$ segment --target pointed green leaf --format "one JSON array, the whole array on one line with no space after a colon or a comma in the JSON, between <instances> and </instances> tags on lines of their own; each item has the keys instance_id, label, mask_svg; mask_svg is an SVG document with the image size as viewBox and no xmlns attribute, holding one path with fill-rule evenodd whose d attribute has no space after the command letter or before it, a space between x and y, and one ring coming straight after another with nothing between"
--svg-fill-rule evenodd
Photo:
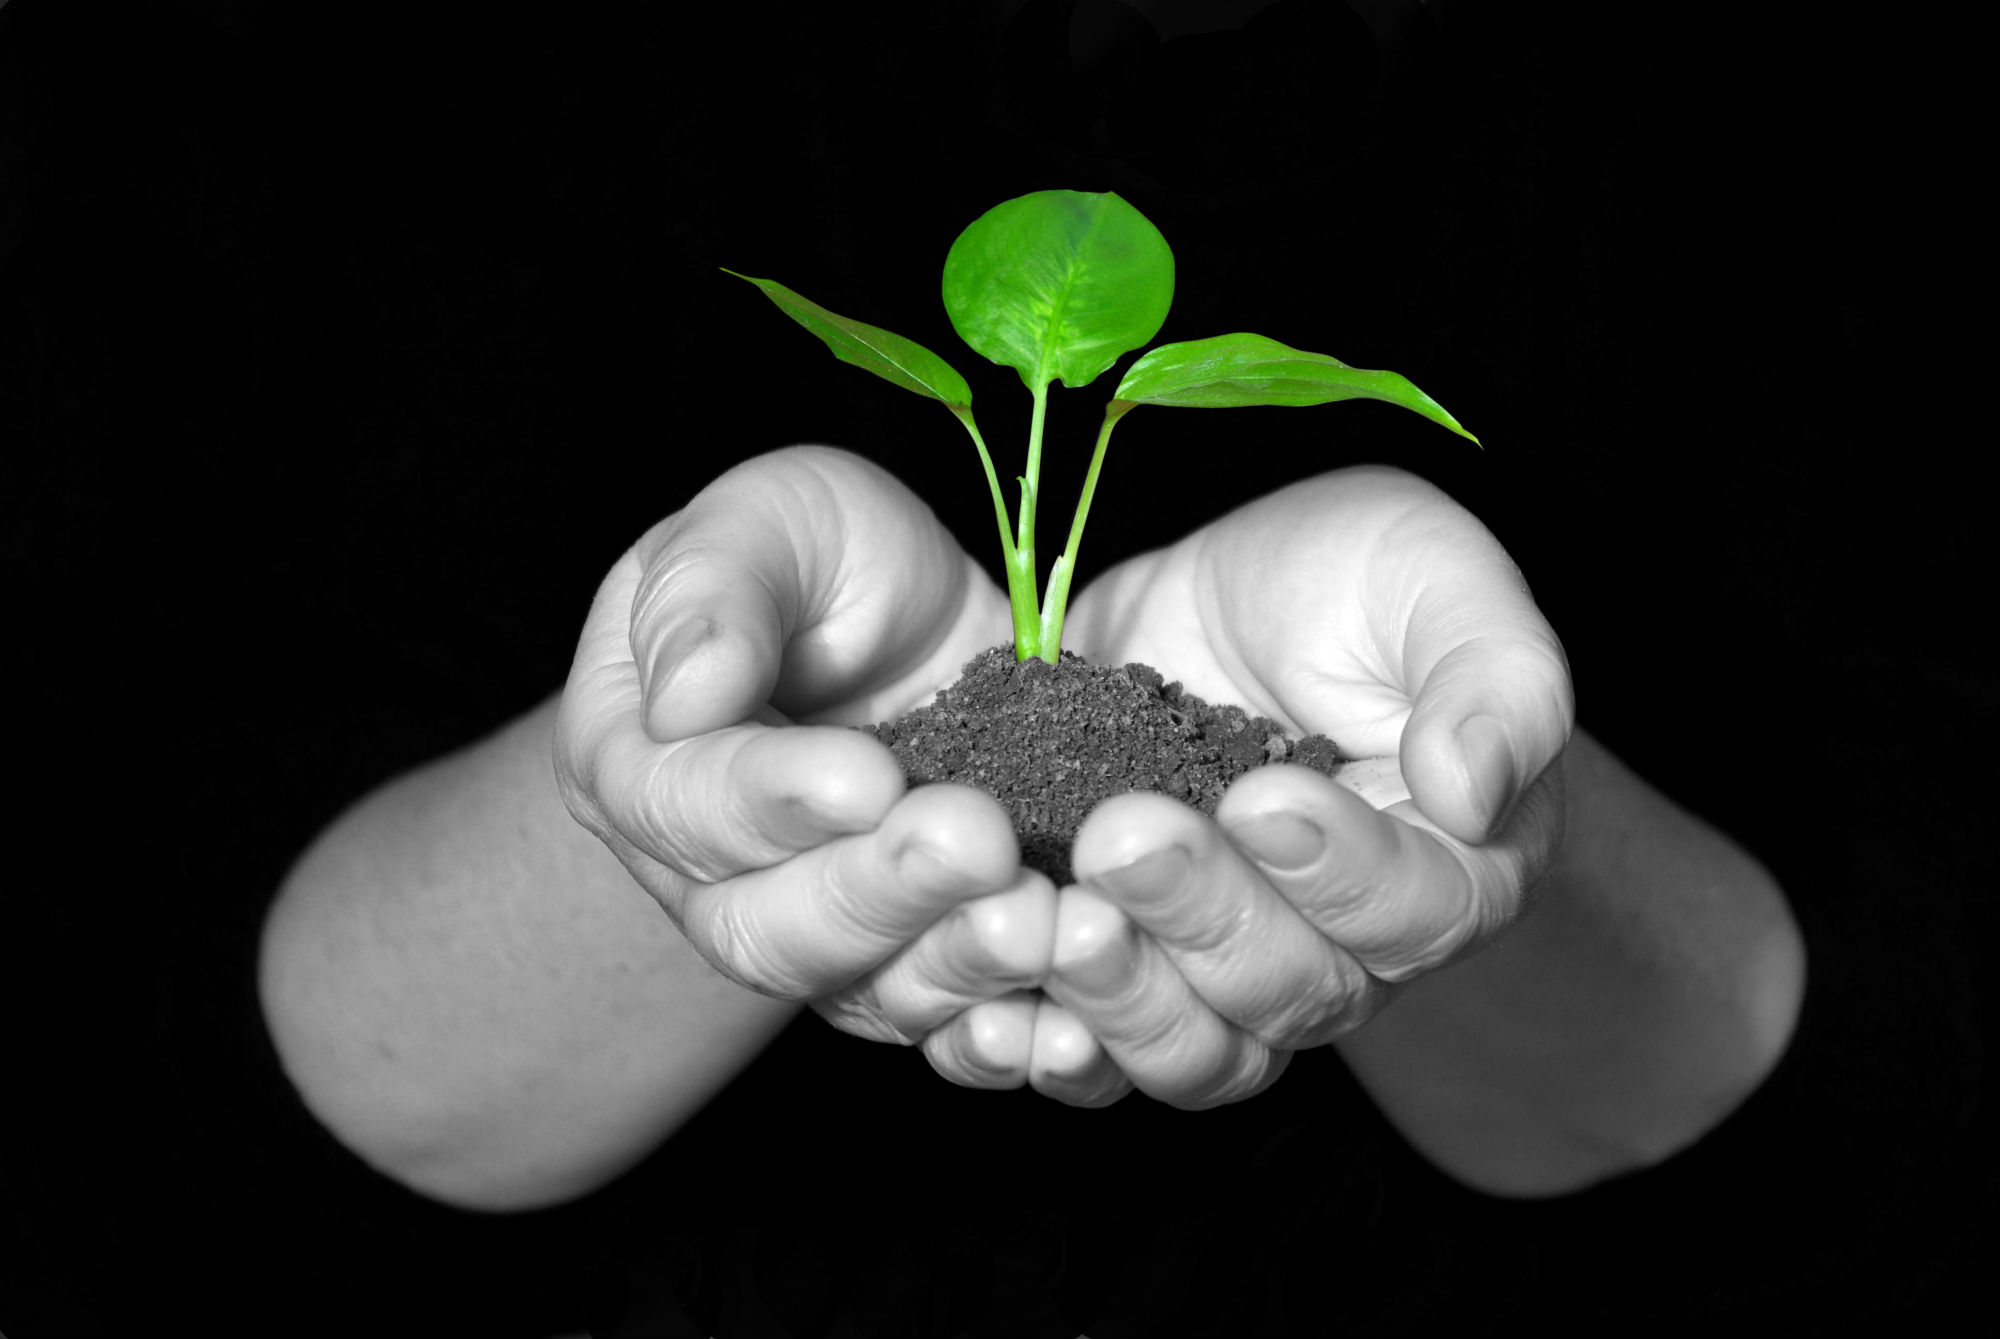
<instances>
[{"instance_id":1,"label":"pointed green leaf","mask_svg":"<svg viewBox=\"0 0 2000 1339\"><path fill-rule=\"evenodd\" d=\"M1305 406L1352 398L1372 398L1402 406L1478 443L1449 413L1403 376L1392 372L1352 368L1330 356L1298 350L1258 334L1240 333L1165 345L1148 352L1129 369L1115 393L1115 399L1143 404L1206 408L1263 405Z\"/></svg>"},{"instance_id":2,"label":"pointed green leaf","mask_svg":"<svg viewBox=\"0 0 2000 1339\"><path fill-rule=\"evenodd\" d=\"M723 270L754 285L797 322L824 341L838 359L871 372L907 390L957 406L970 405L971 392L964 378L933 352L894 333L832 313L775 281L755 278Z\"/></svg>"},{"instance_id":3,"label":"pointed green leaf","mask_svg":"<svg viewBox=\"0 0 2000 1339\"><path fill-rule=\"evenodd\" d=\"M1143 215L1117 195L1050 190L1013 198L986 212L956 239L946 259L942 286L944 302L955 329L968 345L990 360L1016 369L1031 392L1059 379L1071 389L1089 384L1120 356L1152 340L1165 320L1173 294L1174 260L1165 239Z\"/></svg>"}]
</instances>

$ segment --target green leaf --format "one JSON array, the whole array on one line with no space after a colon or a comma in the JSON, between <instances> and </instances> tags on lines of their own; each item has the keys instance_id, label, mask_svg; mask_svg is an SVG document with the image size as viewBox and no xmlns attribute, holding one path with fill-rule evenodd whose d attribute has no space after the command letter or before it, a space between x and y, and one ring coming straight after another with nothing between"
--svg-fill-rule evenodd
<instances>
[{"instance_id":1,"label":"green leaf","mask_svg":"<svg viewBox=\"0 0 2000 1339\"><path fill-rule=\"evenodd\" d=\"M1258 334L1240 333L1165 345L1148 352L1128 370L1115 393L1115 399L1142 404L1206 408L1264 405L1306 406L1353 398L1370 398L1400 405L1478 443L1449 413L1404 377L1393 372L1352 368L1330 356L1298 350Z\"/></svg>"},{"instance_id":2,"label":"green leaf","mask_svg":"<svg viewBox=\"0 0 2000 1339\"><path fill-rule=\"evenodd\" d=\"M728 273L755 285L789 316L824 341L838 359L871 372L903 388L954 406L968 406L972 395L963 377L941 358L920 345L888 331L832 313L775 281L753 278L724 269Z\"/></svg>"},{"instance_id":3,"label":"green leaf","mask_svg":"<svg viewBox=\"0 0 2000 1339\"><path fill-rule=\"evenodd\" d=\"M951 247L943 271L943 299L954 328L969 346L995 363L1016 368L1031 393L1058 379L1071 389L1089 384L1120 356L1152 340L1164 322L1173 298L1174 256L1158 229L1118 195L1051 190L1018 197L994 207L965 229Z\"/></svg>"}]
</instances>

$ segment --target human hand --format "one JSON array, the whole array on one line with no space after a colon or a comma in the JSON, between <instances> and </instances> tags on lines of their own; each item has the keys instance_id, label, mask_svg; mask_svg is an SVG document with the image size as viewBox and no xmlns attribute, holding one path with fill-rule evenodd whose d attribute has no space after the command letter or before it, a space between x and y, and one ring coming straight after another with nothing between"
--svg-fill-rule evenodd
<instances>
[{"instance_id":1,"label":"human hand","mask_svg":"<svg viewBox=\"0 0 2000 1339\"><path fill-rule=\"evenodd\" d=\"M873 1039L917 1043L946 1076L981 1087L1023 1081L1034 1007L1025 989L1047 970L1055 891L1046 876L1020 869L1011 823L993 798L965 787L931 786L907 792L898 764L879 742L846 726L892 718L926 700L975 653L1006 638L1008 602L914 495L887 473L846 452L803 447L771 453L729 471L625 554L601 586L587 620L558 715L555 751L559 785L572 814L606 844L708 962L735 983L777 998L808 1001L840 1029Z\"/></svg>"},{"instance_id":2,"label":"human hand","mask_svg":"<svg viewBox=\"0 0 2000 1339\"><path fill-rule=\"evenodd\" d=\"M1069 643L1096 663L1147 662L1209 701L1237 703L1299 732L1327 734L1351 760L1333 780L1299 767L1262 767L1227 791L1214 820L1162 795L1130 794L1104 801L1078 833L1072 861L1080 883L1059 893L1054 961L1032 1037L1031 1081L1040 1091L1077 1105L1103 1105L1136 1088L1180 1107L1204 1107L1244 1099L1274 1082L1294 1051L1328 1043L1369 1019L1402 984L1480 950L1521 917L1561 838L1561 755L1574 717L1566 659L1513 563L1472 515L1421 480L1394 470L1363 467L1309 479L1244 507L1165 550L1127 562L1096 581L1072 607Z\"/></svg>"}]
</instances>

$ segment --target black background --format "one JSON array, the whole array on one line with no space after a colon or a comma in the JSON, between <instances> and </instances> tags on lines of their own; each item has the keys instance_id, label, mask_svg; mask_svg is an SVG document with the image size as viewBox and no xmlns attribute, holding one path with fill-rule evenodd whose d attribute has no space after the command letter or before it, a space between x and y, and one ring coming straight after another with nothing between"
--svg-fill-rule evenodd
<instances>
[{"instance_id":1,"label":"black background","mask_svg":"<svg viewBox=\"0 0 2000 1339\"><path fill-rule=\"evenodd\" d=\"M249 935L285 864L341 806L387 775L476 737L558 687L594 583L629 541L735 460L796 440L847 445L902 474L978 554L992 549L990 504L961 430L934 406L841 365L720 266L765 276L934 348L967 375L1004 473L1027 420L1018 379L957 345L937 299L937 270L956 231L999 199L1046 187L1120 191L1162 228L1178 258L1169 340L1247 329L1414 378L1484 440L1485 452L1389 406L1137 414L1120 431L1093 514L1083 578L1304 473L1370 460L1419 471L1473 507L1514 551L1572 656L1584 723L1661 786L1784 871L1814 944L1813 1042L1755 1112L1678 1169L1549 1213L1508 1215L1434 1181L1370 1118L1304 1108L1241 1127L1289 1168L1367 1226L1369 1288L1348 1305L1389 1333L1415 1297L1553 1328L1749 1315L1818 1332L1948 1302L1991 1212L1985 954L1995 930L1981 840L1997 699L1986 651L1994 467L1972 407L1990 376L1991 267L1973 192L1984 174L1967 7L1245 3L1160 7L1153 26L1106 0L828 6L100 4L17 1L0 11L0 417L18 835L4 931L20 1117L48 1157L17 1176L20 1231L76 1306L125 1286L171 1315L262 1314L296 1269L349 1279L358 1316L468 1307L547 1244L514 1226L426 1218L284 1119L244 1009ZM925 1110L991 1122L903 1057L786 1038L795 1074L859 1075ZM962 1164L946 1132L891 1131L864 1112L767 1163L779 1184L806 1187L827 1141ZM1108 379L1052 404L1044 515L1065 519ZM1138 1168L1186 1151L1189 1127L1124 1107L1061 1177L1130 1139ZM796 1113L816 1090L764 1067L727 1112ZM443 1263L402 1277L376 1223L404 1223ZM1019 1157L1076 1129L1024 1100ZM1356 1171L1325 1151L1326 1122L1390 1171ZM880 1170L858 1151L838 1197L877 1194ZM289 1210L286 1178L338 1203L323 1219Z\"/></svg>"}]
</instances>

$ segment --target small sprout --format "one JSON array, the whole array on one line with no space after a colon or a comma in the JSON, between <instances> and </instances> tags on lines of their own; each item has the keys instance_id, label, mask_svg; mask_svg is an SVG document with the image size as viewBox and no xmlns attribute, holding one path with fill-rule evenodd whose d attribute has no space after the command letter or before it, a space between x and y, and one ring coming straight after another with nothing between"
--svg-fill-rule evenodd
<instances>
[{"instance_id":1,"label":"small sprout","mask_svg":"<svg viewBox=\"0 0 2000 1339\"><path fill-rule=\"evenodd\" d=\"M1043 430L1050 382L1080 389L1159 333L1170 309L1174 284L1174 256L1158 229L1118 195L1054 190L1028 194L995 206L966 228L952 245L943 270L942 293L949 320L966 345L995 363L1015 368L1034 400L1017 517L1011 527L998 475L972 415L970 388L952 367L928 349L893 333L834 314L770 280L744 278L829 346L836 357L945 405L966 428L980 457L996 509L1019 661L1058 662L1063 618L1083 530L1113 427L1138 405L1207 408L1271 405L1301 406L1368 397L1403 406L1477 443L1439 404L1397 373L1352 368L1329 356L1294 349L1265 336L1241 333L1158 346L1131 364L1107 406L1064 551L1051 566L1046 594L1039 599L1035 539Z\"/></svg>"}]
</instances>

